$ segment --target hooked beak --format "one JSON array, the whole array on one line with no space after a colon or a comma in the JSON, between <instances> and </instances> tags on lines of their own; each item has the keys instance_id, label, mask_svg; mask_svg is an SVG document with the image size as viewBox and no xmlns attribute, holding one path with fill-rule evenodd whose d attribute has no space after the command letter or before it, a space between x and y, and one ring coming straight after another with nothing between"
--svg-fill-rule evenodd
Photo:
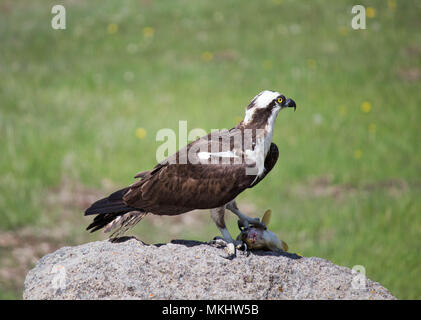
<instances>
[{"instance_id":1,"label":"hooked beak","mask_svg":"<svg viewBox=\"0 0 421 320\"><path fill-rule=\"evenodd\" d=\"M284 108L288 107L293 108L294 108L294 113L296 109L296 106L295 101L291 99L287 99L284 105Z\"/></svg>"}]
</instances>

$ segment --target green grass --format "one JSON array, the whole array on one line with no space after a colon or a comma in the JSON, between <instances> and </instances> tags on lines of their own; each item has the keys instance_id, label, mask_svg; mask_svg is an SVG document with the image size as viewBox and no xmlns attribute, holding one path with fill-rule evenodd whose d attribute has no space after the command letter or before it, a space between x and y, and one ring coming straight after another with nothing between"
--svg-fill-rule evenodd
<instances>
[{"instance_id":1,"label":"green grass","mask_svg":"<svg viewBox=\"0 0 421 320\"><path fill-rule=\"evenodd\" d=\"M278 117L274 139L280 150L278 164L263 183L241 195L238 202L255 202L260 217L267 207L273 210L271 229L289 244L292 251L308 256L320 256L344 266L364 265L369 277L385 286L399 298L420 299L421 213L420 79L410 80L404 74L409 70L421 71L420 4L416 1L394 1L361 1L375 9L375 16L367 19L367 30L353 31L350 26L352 1L146 1L63 1L67 11L67 30L55 31L50 26L52 1L28 1L2 1L0 6L0 229L7 230L42 223L53 225L62 209L47 213L44 199L48 191L67 177L93 188L102 188L103 179L111 180L117 187L131 183L134 173L151 168L156 163L155 152L160 143L154 140L160 128L178 129L178 120L188 120L188 129L232 128L243 114L244 108L252 97L264 88L280 91L297 102L297 112L283 111ZM218 233L205 213L202 225L194 230L183 230L178 237L206 240ZM166 231L150 224L146 219L135 230L144 241L168 241ZM312 195L311 181L319 177L329 177L330 185L340 188L340 196ZM140 127L145 128L148 134L140 141L134 131ZM362 112L361 104L370 102L370 112ZM74 228L81 228L87 221L79 211L81 223ZM1 298L14 296L0 288ZM118 26L117 32L109 33L111 23ZM230 228L235 231L235 220L230 218ZM384 185L395 180L392 187Z\"/></svg>"}]
</instances>

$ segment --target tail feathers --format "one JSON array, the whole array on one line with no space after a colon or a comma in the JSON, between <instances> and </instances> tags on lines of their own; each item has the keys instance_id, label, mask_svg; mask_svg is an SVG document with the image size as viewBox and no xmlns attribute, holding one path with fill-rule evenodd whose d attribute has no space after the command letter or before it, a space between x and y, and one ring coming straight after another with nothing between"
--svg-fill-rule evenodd
<instances>
[{"instance_id":1,"label":"tail feathers","mask_svg":"<svg viewBox=\"0 0 421 320\"><path fill-rule=\"evenodd\" d=\"M135 210L135 209L126 205L123 200L123 195L127 192L129 188L125 188L115 192L109 196L105 198L99 200L94 203L85 211L85 215L99 214L112 213L125 213L129 211Z\"/></svg>"},{"instance_id":2,"label":"tail feathers","mask_svg":"<svg viewBox=\"0 0 421 320\"><path fill-rule=\"evenodd\" d=\"M111 194L108 198L109 201L121 201L123 198L125 194L130 188L131 187L128 187L121 189Z\"/></svg>"},{"instance_id":3,"label":"tail feathers","mask_svg":"<svg viewBox=\"0 0 421 320\"><path fill-rule=\"evenodd\" d=\"M119 214L109 213L108 214L104 214L98 215L94 218L93 222L86 228L86 230L90 230L90 232L94 232L104 227L115 219L119 216Z\"/></svg>"},{"instance_id":4,"label":"tail feathers","mask_svg":"<svg viewBox=\"0 0 421 320\"><path fill-rule=\"evenodd\" d=\"M116 214L112 213L97 215L94 220L87 228L90 232L94 232L100 229L104 228L104 232L107 233L113 230L117 230L110 236L113 237L122 234L130 228L139 222L146 214L146 212L140 211L132 211L122 214Z\"/></svg>"},{"instance_id":5,"label":"tail feathers","mask_svg":"<svg viewBox=\"0 0 421 320\"><path fill-rule=\"evenodd\" d=\"M114 230L110 237L112 238L117 237L123 234L129 229L138 223L146 214L146 212L142 211L133 211L120 215L111 222L107 224L104 228L104 233L106 233L110 232Z\"/></svg>"},{"instance_id":6,"label":"tail feathers","mask_svg":"<svg viewBox=\"0 0 421 320\"><path fill-rule=\"evenodd\" d=\"M93 232L104 227L111 222L120 216L124 215L125 213L137 210L137 209L128 206L124 203L123 198L124 194L129 190L129 188L125 188L115 192L108 197L99 200L94 203L85 211L85 215L97 215L87 229Z\"/></svg>"},{"instance_id":7,"label":"tail feathers","mask_svg":"<svg viewBox=\"0 0 421 320\"><path fill-rule=\"evenodd\" d=\"M111 203L107 201L106 201L99 203L95 203L85 211L85 215L103 214L112 213L116 214L120 214L135 210L135 208L129 207L122 201L120 202L115 202Z\"/></svg>"}]
</instances>

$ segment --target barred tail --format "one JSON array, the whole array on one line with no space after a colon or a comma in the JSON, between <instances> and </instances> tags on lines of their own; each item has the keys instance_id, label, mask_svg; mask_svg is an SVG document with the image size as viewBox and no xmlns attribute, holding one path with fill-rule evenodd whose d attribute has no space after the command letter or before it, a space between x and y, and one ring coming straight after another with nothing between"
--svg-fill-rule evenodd
<instances>
[{"instance_id":1,"label":"barred tail","mask_svg":"<svg viewBox=\"0 0 421 320\"><path fill-rule=\"evenodd\" d=\"M137 223L146 214L138 209L127 206L123 200L123 196L130 188L125 188L115 192L108 197L99 200L94 203L85 211L85 215L97 215L92 222L87 228L91 233L105 227L104 232L108 232L118 227L120 228L116 232L125 232L130 227Z\"/></svg>"}]
</instances>

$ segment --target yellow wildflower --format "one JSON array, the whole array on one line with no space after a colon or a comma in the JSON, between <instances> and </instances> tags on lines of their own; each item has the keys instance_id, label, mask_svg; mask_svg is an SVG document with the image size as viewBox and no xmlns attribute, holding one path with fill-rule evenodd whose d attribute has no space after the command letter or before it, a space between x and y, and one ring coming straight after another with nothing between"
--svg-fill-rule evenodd
<instances>
[{"instance_id":1,"label":"yellow wildflower","mask_svg":"<svg viewBox=\"0 0 421 320\"><path fill-rule=\"evenodd\" d=\"M342 26L339 28L339 32L342 36L346 36L348 33L348 28L344 26Z\"/></svg>"},{"instance_id":2,"label":"yellow wildflower","mask_svg":"<svg viewBox=\"0 0 421 320\"><path fill-rule=\"evenodd\" d=\"M143 36L146 38L150 38L154 37L154 35L155 31L153 27L144 27L143 30Z\"/></svg>"},{"instance_id":3,"label":"yellow wildflower","mask_svg":"<svg viewBox=\"0 0 421 320\"><path fill-rule=\"evenodd\" d=\"M362 151L359 149L358 149L354 151L354 158L358 160L361 159L362 155Z\"/></svg>"},{"instance_id":4,"label":"yellow wildflower","mask_svg":"<svg viewBox=\"0 0 421 320\"><path fill-rule=\"evenodd\" d=\"M374 8L372 7L367 7L366 10L366 16L369 18L374 18L376 14L376 12Z\"/></svg>"},{"instance_id":5,"label":"yellow wildflower","mask_svg":"<svg viewBox=\"0 0 421 320\"><path fill-rule=\"evenodd\" d=\"M209 52L210 51L207 51L203 52L201 56L202 60L206 62L210 62L213 58L213 53Z\"/></svg>"},{"instance_id":6,"label":"yellow wildflower","mask_svg":"<svg viewBox=\"0 0 421 320\"><path fill-rule=\"evenodd\" d=\"M316 66L316 61L313 59L308 59L307 62L308 66L310 69L314 69Z\"/></svg>"},{"instance_id":7,"label":"yellow wildflower","mask_svg":"<svg viewBox=\"0 0 421 320\"><path fill-rule=\"evenodd\" d=\"M116 23L112 23L110 24L109 24L107 28L107 32L110 34L114 34L118 32L118 25Z\"/></svg>"},{"instance_id":8,"label":"yellow wildflower","mask_svg":"<svg viewBox=\"0 0 421 320\"><path fill-rule=\"evenodd\" d=\"M396 1L394 0L388 0L388 5L389 9L394 10L396 9Z\"/></svg>"},{"instance_id":9,"label":"yellow wildflower","mask_svg":"<svg viewBox=\"0 0 421 320\"><path fill-rule=\"evenodd\" d=\"M137 128L136 131L136 136L138 139L142 139L147 135L147 131L143 128Z\"/></svg>"},{"instance_id":10,"label":"yellow wildflower","mask_svg":"<svg viewBox=\"0 0 421 320\"><path fill-rule=\"evenodd\" d=\"M361 110L365 113L367 113L371 111L372 106L370 102L366 101L364 102L363 102L361 106Z\"/></svg>"}]
</instances>

